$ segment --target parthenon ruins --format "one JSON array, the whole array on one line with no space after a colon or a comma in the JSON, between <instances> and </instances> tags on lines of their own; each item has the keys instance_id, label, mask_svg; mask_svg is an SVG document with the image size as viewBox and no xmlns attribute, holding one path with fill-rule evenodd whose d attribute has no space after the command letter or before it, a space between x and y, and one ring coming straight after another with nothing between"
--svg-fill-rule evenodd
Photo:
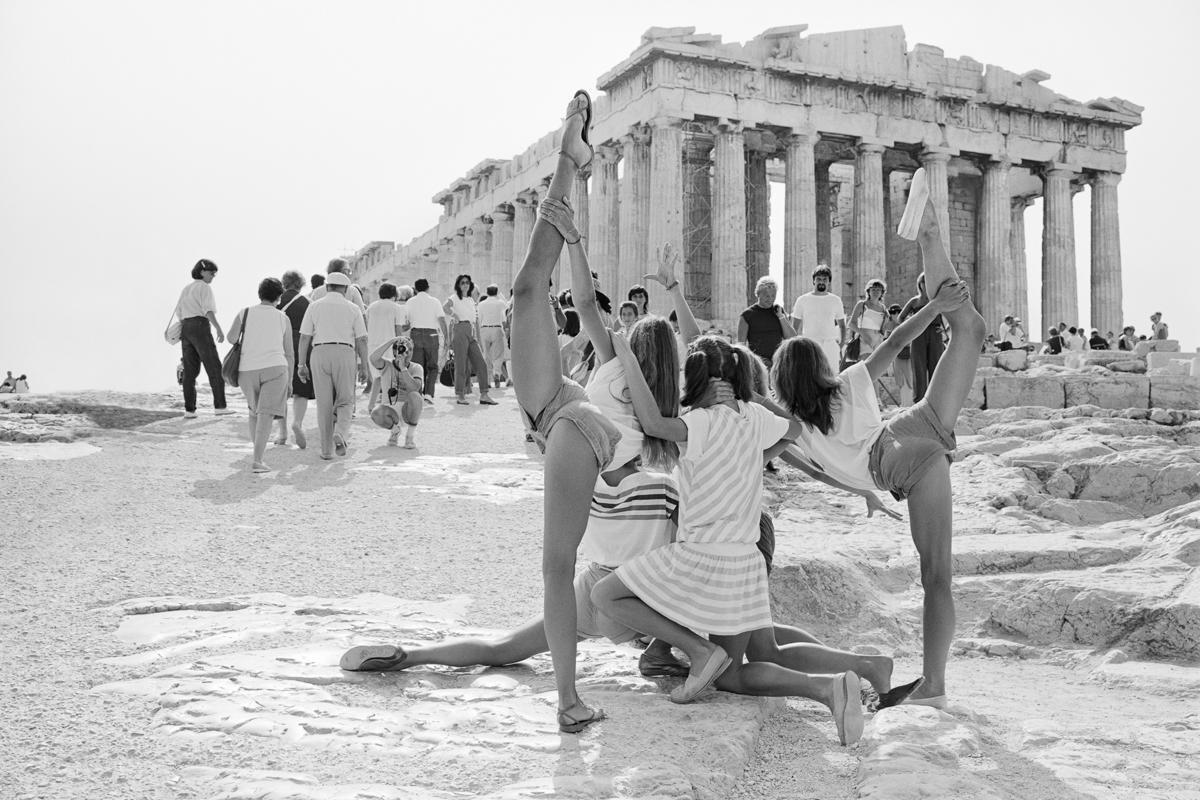
<instances>
[{"instance_id":1,"label":"parthenon ruins","mask_svg":"<svg viewBox=\"0 0 1200 800\"><path fill-rule=\"evenodd\" d=\"M685 290L698 316L728 326L750 301L754 282L768 271L770 248L770 181L784 182L783 291L789 300L812 287L808 275L818 263L829 264L848 309L872 277L884 277L893 300L910 296L921 268L915 245L894 235L913 171L926 167L954 262L990 326L1010 312L1028 320L1024 214L1036 197L1042 197L1041 331L1060 321L1077 324L1079 303L1072 196L1089 186L1091 217L1091 327L1119 331L1123 319L1117 187L1126 166L1124 132L1140 123L1142 107L1115 97L1076 102L1042 85L1050 76L1036 69L1019 74L966 57L946 58L940 48L921 44L908 51L901 26L807 35L805 25L771 28L747 43L727 43L691 28L650 28L631 55L599 78L591 140L598 147L589 174L582 175L571 197L604 291L615 297L650 271L656 246L670 241L685 254ZM403 246L373 241L354 256L355 275L366 285L429 278L434 294L443 297L456 273L471 272L477 285L497 282L507 294L531 233L539 197L546 191L558 148L553 132L509 160L485 159L432 198L443 210L437 225ZM665 308L652 291L651 308Z\"/></svg>"}]
</instances>

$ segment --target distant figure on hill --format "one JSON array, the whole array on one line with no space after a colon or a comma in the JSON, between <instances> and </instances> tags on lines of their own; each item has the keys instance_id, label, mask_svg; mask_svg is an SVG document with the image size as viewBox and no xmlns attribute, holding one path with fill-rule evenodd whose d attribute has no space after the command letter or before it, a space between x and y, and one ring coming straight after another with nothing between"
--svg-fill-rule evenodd
<instances>
[{"instance_id":1,"label":"distant figure on hill","mask_svg":"<svg viewBox=\"0 0 1200 800\"><path fill-rule=\"evenodd\" d=\"M30 390L26 375L22 374L16 379L13 391L18 394L28 393Z\"/></svg>"},{"instance_id":2,"label":"distant figure on hill","mask_svg":"<svg viewBox=\"0 0 1200 800\"><path fill-rule=\"evenodd\" d=\"M1170 338L1167 324L1162 321L1162 316L1161 312L1155 312L1150 318L1152 325L1152 334L1151 338L1157 340L1165 340Z\"/></svg>"},{"instance_id":3,"label":"distant figure on hill","mask_svg":"<svg viewBox=\"0 0 1200 800\"><path fill-rule=\"evenodd\" d=\"M1135 334L1135 327L1130 325L1123 328L1121 336L1118 341L1118 349L1124 351L1133 351L1138 340Z\"/></svg>"},{"instance_id":4,"label":"distant figure on hill","mask_svg":"<svg viewBox=\"0 0 1200 800\"><path fill-rule=\"evenodd\" d=\"M1099 330L1093 328L1089 341L1090 350L1108 350L1109 348L1108 340L1100 334Z\"/></svg>"},{"instance_id":5,"label":"distant figure on hill","mask_svg":"<svg viewBox=\"0 0 1200 800\"><path fill-rule=\"evenodd\" d=\"M1048 332L1048 338L1043 347L1042 353L1054 355L1061 354L1064 349L1064 341L1057 327L1051 327Z\"/></svg>"},{"instance_id":6,"label":"distant figure on hill","mask_svg":"<svg viewBox=\"0 0 1200 800\"><path fill-rule=\"evenodd\" d=\"M15 380L11 371L8 371L6 376L0 384L0 393L12 393L15 388Z\"/></svg>"},{"instance_id":7,"label":"distant figure on hill","mask_svg":"<svg viewBox=\"0 0 1200 800\"><path fill-rule=\"evenodd\" d=\"M215 302L211 286L219 267L209 259L200 259L193 267L191 273L192 281L181 292L175 312L181 323L181 343L184 366L183 385L186 418L194 418L196 414L196 379L203 364L212 391L215 414L221 415L234 413L227 408L220 360L215 344L225 342L225 336L216 316ZM213 339L211 328L216 328L216 343Z\"/></svg>"}]
</instances>

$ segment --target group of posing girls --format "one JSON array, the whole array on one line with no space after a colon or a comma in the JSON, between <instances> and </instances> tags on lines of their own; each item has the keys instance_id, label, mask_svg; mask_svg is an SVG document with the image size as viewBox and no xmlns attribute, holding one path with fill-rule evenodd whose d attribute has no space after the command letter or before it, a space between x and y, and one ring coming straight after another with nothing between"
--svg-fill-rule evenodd
<instances>
[{"instance_id":1,"label":"group of posing girls","mask_svg":"<svg viewBox=\"0 0 1200 800\"><path fill-rule=\"evenodd\" d=\"M788 338L776 352L770 378L777 404L754 391L756 361L749 350L699 332L675 275L676 254L664 247L655 276L671 297L688 350L681 372L672 327L664 318L647 315L626 336L612 335L598 309L587 260L566 198L578 170L591 161L589 96L579 91L567 109L558 164L513 289L512 366L518 402L545 455L543 568L544 616L496 640L466 639L410 650L394 645L353 646L340 660L347 670L391 670L423 664L505 664L550 649L555 674L560 731L577 732L606 715L582 701L574 685L577 639L603 635L620 642L644 635L655 640L639 663L644 674L679 674L686 679L669 694L672 702L689 703L710 686L742 694L810 697L830 708L842 744L856 742L864 726L858 678L867 678L887 705L905 702L944 707L946 660L955 622L951 593L951 493L949 467L957 416L970 388L985 329L941 242L923 171L916 173L899 233L920 245L933 298L862 361L837 375L818 344L803 337ZM872 499L876 487L906 499L925 592L923 677L893 689L891 659L831 649L800 630L772 624L766 562L760 549L763 462L780 454L827 482ZM872 386L897 353L940 313L948 320L953 336L925 400L884 423ZM562 376L557 330L548 295L551 274L565 242L568 248L580 322L596 350L597 366L586 389ZM576 555L582 544L593 565L575 577ZM671 645L688 655L686 668L671 657Z\"/></svg>"}]
</instances>

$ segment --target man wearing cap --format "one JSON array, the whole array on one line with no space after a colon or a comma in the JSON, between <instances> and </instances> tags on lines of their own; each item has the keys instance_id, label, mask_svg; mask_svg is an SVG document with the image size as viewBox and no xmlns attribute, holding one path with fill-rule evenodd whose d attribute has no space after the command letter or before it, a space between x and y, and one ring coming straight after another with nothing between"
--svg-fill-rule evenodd
<instances>
[{"instance_id":1,"label":"man wearing cap","mask_svg":"<svg viewBox=\"0 0 1200 800\"><path fill-rule=\"evenodd\" d=\"M355 400L355 355L357 351L359 380L366 381L368 373L367 332L362 313L345 297L351 281L345 274L335 271L328 274L325 285L327 291L324 296L310 304L301 323L297 375L303 380L309 380L311 359L311 372L317 404L317 413L321 442L321 459L332 459L334 451L339 456L345 456Z\"/></svg>"}]
</instances>

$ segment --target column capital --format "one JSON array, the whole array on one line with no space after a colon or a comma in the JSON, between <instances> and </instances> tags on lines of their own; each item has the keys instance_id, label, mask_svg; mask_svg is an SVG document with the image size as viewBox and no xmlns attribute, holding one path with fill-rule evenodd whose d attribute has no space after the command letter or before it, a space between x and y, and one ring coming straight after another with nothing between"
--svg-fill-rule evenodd
<instances>
[{"instance_id":1,"label":"column capital","mask_svg":"<svg viewBox=\"0 0 1200 800\"><path fill-rule=\"evenodd\" d=\"M491 212L491 216L493 224L501 224L512 221L514 216L514 210L510 207L506 209L505 204L498 207Z\"/></svg>"},{"instance_id":2,"label":"column capital","mask_svg":"<svg viewBox=\"0 0 1200 800\"><path fill-rule=\"evenodd\" d=\"M948 163L951 157L957 155L957 151L948 148L934 147L927 147L922 149L919 155L919 159L923 165L931 163Z\"/></svg>"},{"instance_id":3,"label":"column capital","mask_svg":"<svg viewBox=\"0 0 1200 800\"><path fill-rule=\"evenodd\" d=\"M651 134L649 126L643 125L635 125L630 127L628 132L619 139L623 145L630 144L640 144L644 145L649 144Z\"/></svg>"},{"instance_id":4,"label":"column capital","mask_svg":"<svg viewBox=\"0 0 1200 800\"><path fill-rule=\"evenodd\" d=\"M806 129L791 129L783 138L785 145L792 146L790 145L810 144L814 147L820 140L820 134L815 128L808 128Z\"/></svg>"},{"instance_id":5,"label":"column capital","mask_svg":"<svg viewBox=\"0 0 1200 800\"><path fill-rule=\"evenodd\" d=\"M710 124L710 129L713 134L742 134L746 128L740 120L733 120L726 118L719 118L717 121Z\"/></svg>"},{"instance_id":6,"label":"column capital","mask_svg":"<svg viewBox=\"0 0 1200 800\"><path fill-rule=\"evenodd\" d=\"M1080 170L1078 167L1066 163L1049 161L1044 162L1040 166L1040 170L1045 177L1064 177L1071 178L1079 174Z\"/></svg>"},{"instance_id":7,"label":"column capital","mask_svg":"<svg viewBox=\"0 0 1200 800\"><path fill-rule=\"evenodd\" d=\"M1121 173L1105 171L1098 171L1090 174L1088 179L1092 186L1105 186L1114 187L1118 185L1123 177Z\"/></svg>"},{"instance_id":8,"label":"column capital","mask_svg":"<svg viewBox=\"0 0 1200 800\"><path fill-rule=\"evenodd\" d=\"M1014 210L1022 211L1032 205L1036 199L1036 195L1018 195L1010 198L1011 205Z\"/></svg>"},{"instance_id":9,"label":"column capital","mask_svg":"<svg viewBox=\"0 0 1200 800\"><path fill-rule=\"evenodd\" d=\"M686 120L681 117L666 115L661 116L655 117L648 121L649 126L653 129L666 128L680 128Z\"/></svg>"},{"instance_id":10,"label":"column capital","mask_svg":"<svg viewBox=\"0 0 1200 800\"><path fill-rule=\"evenodd\" d=\"M517 195L512 201L514 205L523 207L532 206L536 201L536 194L535 190L530 188L519 191Z\"/></svg>"},{"instance_id":11,"label":"column capital","mask_svg":"<svg viewBox=\"0 0 1200 800\"><path fill-rule=\"evenodd\" d=\"M855 143L856 150L860 153L883 153L886 149L895 143L891 140L879 139L871 137L862 137Z\"/></svg>"},{"instance_id":12,"label":"column capital","mask_svg":"<svg viewBox=\"0 0 1200 800\"><path fill-rule=\"evenodd\" d=\"M607 142L596 147L595 152L596 158L603 163L614 163L619 160L621 153L619 144Z\"/></svg>"}]
</instances>

